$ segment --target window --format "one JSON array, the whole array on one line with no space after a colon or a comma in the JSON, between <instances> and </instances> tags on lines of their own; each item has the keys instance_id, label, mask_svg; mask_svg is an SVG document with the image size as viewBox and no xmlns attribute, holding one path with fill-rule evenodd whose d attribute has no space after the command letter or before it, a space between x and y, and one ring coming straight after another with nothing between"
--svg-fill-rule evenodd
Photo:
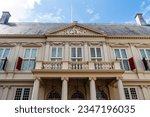
<instances>
[{"instance_id":1,"label":"window","mask_svg":"<svg viewBox=\"0 0 150 117\"><path fill-rule=\"evenodd\" d=\"M145 69L146 70L150 70L150 49L139 49L140 51L141 56Z\"/></svg>"},{"instance_id":2,"label":"window","mask_svg":"<svg viewBox=\"0 0 150 117\"><path fill-rule=\"evenodd\" d=\"M120 60L121 64L121 69L128 70L130 70L129 65L127 54L125 49L114 49L115 55L116 60Z\"/></svg>"},{"instance_id":3,"label":"window","mask_svg":"<svg viewBox=\"0 0 150 117\"><path fill-rule=\"evenodd\" d=\"M103 91L105 90L101 90L96 92L96 96L97 100L107 100L108 99L107 94Z\"/></svg>"},{"instance_id":4,"label":"window","mask_svg":"<svg viewBox=\"0 0 150 117\"><path fill-rule=\"evenodd\" d=\"M101 49L102 48L90 48L91 58L92 61L101 61L102 60Z\"/></svg>"},{"instance_id":5,"label":"window","mask_svg":"<svg viewBox=\"0 0 150 117\"><path fill-rule=\"evenodd\" d=\"M125 98L128 99L133 100L137 100L138 98L136 88L124 88Z\"/></svg>"},{"instance_id":6,"label":"window","mask_svg":"<svg viewBox=\"0 0 150 117\"><path fill-rule=\"evenodd\" d=\"M51 50L51 61L61 61L62 59L62 48L58 47L53 47Z\"/></svg>"},{"instance_id":7,"label":"window","mask_svg":"<svg viewBox=\"0 0 150 117\"><path fill-rule=\"evenodd\" d=\"M48 100L60 100L61 98L60 94L54 90L52 91L48 94Z\"/></svg>"},{"instance_id":8,"label":"window","mask_svg":"<svg viewBox=\"0 0 150 117\"><path fill-rule=\"evenodd\" d=\"M76 47L72 48L71 49L71 57L72 61L82 61L82 49L83 48L79 47L74 48Z\"/></svg>"},{"instance_id":9,"label":"window","mask_svg":"<svg viewBox=\"0 0 150 117\"><path fill-rule=\"evenodd\" d=\"M16 91L14 100L29 100L31 92L31 88L16 88Z\"/></svg>"},{"instance_id":10,"label":"window","mask_svg":"<svg viewBox=\"0 0 150 117\"><path fill-rule=\"evenodd\" d=\"M83 93L77 90L71 97L72 100L84 100L84 96Z\"/></svg>"},{"instance_id":11,"label":"window","mask_svg":"<svg viewBox=\"0 0 150 117\"><path fill-rule=\"evenodd\" d=\"M150 60L150 49L140 49L141 57L143 58L147 58L145 59Z\"/></svg>"},{"instance_id":12,"label":"window","mask_svg":"<svg viewBox=\"0 0 150 117\"><path fill-rule=\"evenodd\" d=\"M36 60L37 50L36 48L26 48L24 52L23 61L22 66L22 70L24 70L25 71L34 69Z\"/></svg>"},{"instance_id":13,"label":"window","mask_svg":"<svg viewBox=\"0 0 150 117\"><path fill-rule=\"evenodd\" d=\"M10 52L10 48L0 48L0 70L3 70L6 58L7 58Z\"/></svg>"}]
</instances>

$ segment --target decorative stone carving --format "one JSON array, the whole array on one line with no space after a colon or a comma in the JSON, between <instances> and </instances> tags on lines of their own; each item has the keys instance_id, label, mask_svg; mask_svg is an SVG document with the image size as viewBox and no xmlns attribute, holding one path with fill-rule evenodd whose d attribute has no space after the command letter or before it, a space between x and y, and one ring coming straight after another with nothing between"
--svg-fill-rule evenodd
<instances>
[{"instance_id":1,"label":"decorative stone carving","mask_svg":"<svg viewBox=\"0 0 150 117\"><path fill-rule=\"evenodd\" d=\"M82 35L86 33L88 31L80 27L75 26L70 28L69 28L63 32L65 33L63 34L72 35L81 35L82 33Z\"/></svg>"},{"instance_id":2,"label":"decorative stone carving","mask_svg":"<svg viewBox=\"0 0 150 117\"><path fill-rule=\"evenodd\" d=\"M76 46L83 46L84 44L84 42L69 42L69 46L73 46L71 45Z\"/></svg>"},{"instance_id":3,"label":"decorative stone carving","mask_svg":"<svg viewBox=\"0 0 150 117\"><path fill-rule=\"evenodd\" d=\"M27 41L27 43L25 42L21 44L23 45L21 46L26 47L39 47L43 46L43 43L41 42L28 43Z\"/></svg>"},{"instance_id":4,"label":"decorative stone carving","mask_svg":"<svg viewBox=\"0 0 150 117\"><path fill-rule=\"evenodd\" d=\"M53 45L58 46L64 46L65 44L65 42L50 42L50 45L53 46Z\"/></svg>"},{"instance_id":5,"label":"decorative stone carving","mask_svg":"<svg viewBox=\"0 0 150 117\"><path fill-rule=\"evenodd\" d=\"M88 42L88 45L91 46L102 46L102 42Z\"/></svg>"},{"instance_id":6,"label":"decorative stone carving","mask_svg":"<svg viewBox=\"0 0 150 117\"><path fill-rule=\"evenodd\" d=\"M16 43L12 42L1 42L0 45L2 47L13 47L17 45Z\"/></svg>"}]
</instances>

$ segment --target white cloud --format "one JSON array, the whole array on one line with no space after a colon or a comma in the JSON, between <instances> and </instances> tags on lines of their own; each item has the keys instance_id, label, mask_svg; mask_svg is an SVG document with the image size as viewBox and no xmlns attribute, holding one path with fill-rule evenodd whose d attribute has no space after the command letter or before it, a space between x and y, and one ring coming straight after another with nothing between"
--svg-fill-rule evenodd
<instances>
[{"instance_id":1,"label":"white cloud","mask_svg":"<svg viewBox=\"0 0 150 117\"><path fill-rule=\"evenodd\" d=\"M94 22L100 20L100 16L97 12L96 14L94 14L90 20L92 22Z\"/></svg>"},{"instance_id":2,"label":"white cloud","mask_svg":"<svg viewBox=\"0 0 150 117\"><path fill-rule=\"evenodd\" d=\"M141 7L141 12L142 12L147 23L150 23L150 0L144 0L141 4L140 9Z\"/></svg>"},{"instance_id":3,"label":"white cloud","mask_svg":"<svg viewBox=\"0 0 150 117\"><path fill-rule=\"evenodd\" d=\"M91 15L92 14L94 13L94 10L89 8L85 10L87 11L86 12Z\"/></svg>"},{"instance_id":4,"label":"white cloud","mask_svg":"<svg viewBox=\"0 0 150 117\"><path fill-rule=\"evenodd\" d=\"M58 9L55 13L51 13L49 12L42 14L44 13L38 13L38 14L33 17L35 17L34 22L57 22L58 23L63 21L65 17L66 16L61 15L62 13L62 9Z\"/></svg>"},{"instance_id":5,"label":"white cloud","mask_svg":"<svg viewBox=\"0 0 150 117\"><path fill-rule=\"evenodd\" d=\"M40 4L41 0L0 0L0 12L5 11L9 11L12 16L10 20L13 21L24 21L24 19L28 19L26 18L30 17L31 13L31 10L34 8L35 4Z\"/></svg>"}]
</instances>

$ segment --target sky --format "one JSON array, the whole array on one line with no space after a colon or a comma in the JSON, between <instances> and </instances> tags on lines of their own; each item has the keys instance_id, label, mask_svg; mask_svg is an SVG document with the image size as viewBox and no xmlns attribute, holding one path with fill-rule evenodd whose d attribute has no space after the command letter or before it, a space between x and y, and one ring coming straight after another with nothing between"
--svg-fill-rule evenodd
<instances>
[{"instance_id":1,"label":"sky","mask_svg":"<svg viewBox=\"0 0 150 117\"><path fill-rule=\"evenodd\" d=\"M105 24L110 23L122 24L127 23L135 23L134 17L136 13L143 13L143 16L147 22L148 23L150 23L150 0L0 0L0 16L2 15L2 11L9 11L11 15L10 22L54 22L58 23L62 22L69 23L73 21L77 21L80 23L101 23Z\"/></svg>"}]
</instances>

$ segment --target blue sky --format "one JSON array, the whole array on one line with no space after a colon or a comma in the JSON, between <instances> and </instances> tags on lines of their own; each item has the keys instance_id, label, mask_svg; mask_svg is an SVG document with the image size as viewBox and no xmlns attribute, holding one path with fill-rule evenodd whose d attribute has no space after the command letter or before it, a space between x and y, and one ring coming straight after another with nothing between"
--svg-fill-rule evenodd
<instances>
[{"instance_id":1,"label":"blue sky","mask_svg":"<svg viewBox=\"0 0 150 117\"><path fill-rule=\"evenodd\" d=\"M144 17L149 24L150 22L150 0L0 0L0 12L4 11L8 11L10 12L12 16L10 20L14 22L71 22L71 18L73 22L74 21L77 21L81 23L121 23L119 24L126 23L135 23L134 18L135 14L138 12L142 12L144 15Z\"/></svg>"}]
</instances>

